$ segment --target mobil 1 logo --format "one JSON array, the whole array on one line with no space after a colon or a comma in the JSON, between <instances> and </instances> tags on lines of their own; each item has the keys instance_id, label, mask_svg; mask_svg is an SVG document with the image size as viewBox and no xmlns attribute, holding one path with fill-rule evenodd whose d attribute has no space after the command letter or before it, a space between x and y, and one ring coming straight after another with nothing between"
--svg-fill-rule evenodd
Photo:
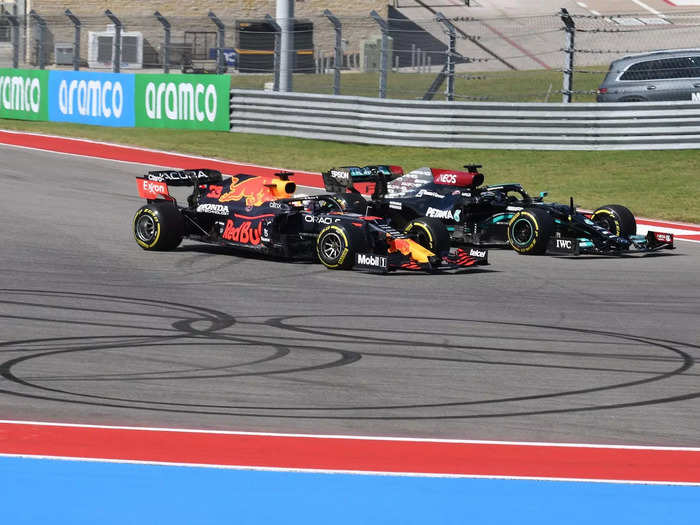
<instances>
[{"instance_id":1,"label":"mobil 1 logo","mask_svg":"<svg viewBox=\"0 0 700 525\"><path fill-rule=\"evenodd\" d=\"M388 269L388 259L385 255L380 255L357 253L355 257L355 265L358 267L367 269L374 272L386 273Z\"/></svg>"}]
</instances>

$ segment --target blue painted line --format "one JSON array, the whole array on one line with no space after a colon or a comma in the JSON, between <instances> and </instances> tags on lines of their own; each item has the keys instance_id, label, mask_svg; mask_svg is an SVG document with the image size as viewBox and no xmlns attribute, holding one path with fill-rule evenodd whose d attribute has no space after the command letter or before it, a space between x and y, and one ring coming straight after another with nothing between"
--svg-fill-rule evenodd
<instances>
[{"instance_id":1,"label":"blue painted line","mask_svg":"<svg viewBox=\"0 0 700 525\"><path fill-rule=\"evenodd\" d=\"M697 525L700 514L700 486L638 485L609 483L423 477L258 471L209 468L3 457L0 461L0 492L3 501L2 522L16 524L123 524L139 523L198 524L217 523L253 524L282 523L353 525L368 523L415 524L500 523L526 525L654 524Z\"/></svg>"}]
</instances>

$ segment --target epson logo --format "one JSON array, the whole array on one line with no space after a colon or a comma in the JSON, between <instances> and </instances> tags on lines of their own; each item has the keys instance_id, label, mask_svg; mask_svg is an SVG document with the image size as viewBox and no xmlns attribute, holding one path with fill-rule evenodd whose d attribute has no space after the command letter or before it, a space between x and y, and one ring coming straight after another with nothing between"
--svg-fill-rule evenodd
<instances>
[{"instance_id":1,"label":"epson logo","mask_svg":"<svg viewBox=\"0 0 700 525\"><path fill-rule=\"evenodd\" d=\"M202 122L206 119L210 122L214 122L217 115L218 98L215 85L211 84L205 87L202 83L194 86L190 83L184 82L177 84L170 82L162 82L157 85L153 82L149 82L146 87L145 98L145 104L146 114L149 119L156 120L162 119L164 114L166 119L176 121L197 121Z\"/></svg>"},{"instance_id":2,"label":"epson logo","mask_svg":"<svg viewBox=\"0 0 700 525\"><path fill-rule=\"evenodd\" d=\"M362 254L357 254L356 259L356 264L364 266L368 266L382 268L387 268L387 258L383 256L378 255Z\"/></svg>"},{"instance_id":3,"label":"epson logo","mask_svg":"<svg viewBox=\"0 0 700 525\"><path fill-rule=\"evenodd\" d=\"M229 215L229 210L228 206L217 204L200 204L196 209L197 212L206 213L216 214L221 215Z\"/></svg>"},{"instance_id":4,"label":"epson logo","mask_svg":"<svg viewBox=\"0 0 700 525\"><path fill-rule=\"evenodd\" d=\"M21 111L26 111L34 113L39 113L40 109L41 93L41 86L38 78L25 78L18 76L0 76L0 95L1 107L6 110Z\"/></svg>"},{"instance_id":5,"label":"epson logo","mask_svg":"<svg viewBox=\"0 0 700 525\"><path fill-rule=\"evenodd\" d=\"M454 213L450 210L444 210L428 207L426 214L427 217L438 218L438 219L460 221L461 210L454 210Z\"/></svg>"},{"instance_id":6,"label":"epson logo","mask_svg":"<svg viewBox=\"0 0 700 525\"><path fill-rule=\"evenodd\" d=\"M556 247L565 249L570 250L574 247L573 246L572 240L568 239L556 239Z\"/></svg>"},{"instance_id":7,"label":"epson logo","mask_svg":"<svg viewBox=\"0 0 700 525\"><path fill-rule=\"evenodd\" d=\"M471 248L469 252L470 256L480 258L485 258L487 253L486 250L479 250Z\"/></svg>"},{"instance_id":8,"label":"epson logo","mask_svg":"<svg viewBox=\"0 0 700 525\"><path fill-rule=\"evenodd\" d=\"M118 82L91 80L72 80L69 84L66 80L62 80L59 86L58 101L59 110L64 115L74 115L77 109L78 114L84 116L120 119L123 111L124 97L122 84Z\"/></svg>"},{"instance_id":9,"label":"epson logo","mask_svg":"<svg viewBox=\"0 0 700 525\"><path fill-rule=\"evenodd\" d=\"M331 170L330 175L335 179L342 182L346 182L348 181L350 176L348 172L336 170Z\"/></svg>"}]
</instances>

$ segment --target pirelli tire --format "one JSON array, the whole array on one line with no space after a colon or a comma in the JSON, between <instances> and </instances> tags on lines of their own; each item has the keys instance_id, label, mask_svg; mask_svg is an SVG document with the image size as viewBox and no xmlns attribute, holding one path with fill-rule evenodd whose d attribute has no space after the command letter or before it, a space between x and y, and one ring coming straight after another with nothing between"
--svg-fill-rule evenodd
<instances>
[{"instance_id":1,"label":"pirelli tire","mask_svg":"<svg viewBox=\"0 0 700 525\"><path fill-rule=\"evenodd\" d=\"M319 260L324 266L330 269L340 269L338 270L350 269L355 263L355 254L367 251L367 242L361 228L342 224L332 224L324 228L319 234L316 240L316 253Z\"/></svg>"},{"instance_id":2,"label":"pirelli tire","mask_svg":"<svg viewBox=\"0 0 700 525\"><path fill-rule=\"evenodd\" d=\"M518 253L527 255L536 254L542 254L546 251L549 240L554 232L554 223L553 219L546 211L536 208L529 208L517 212L511 219L508 226L508 240L511 247Z\"/></svg>"},{"instance_id":3,"label":"pirelli tire","mask_svg":"<svg viewBox=\"0 0 700 525\"><path fill-rule=\"evenodd\" d=\"M133 227L134 237L138 245L146 250L163 251L172 250L178 247L184 237L184 220L176 205L170 202L154 202L140 208L136 213L133 220Z\"/></svg>"},{"instance_id":4,"label":"pirelli tire","mask_svg":"<svg viewBox=\"0 0 700 525\"><path fill-rule=\"evenodd\" d=\"M593 222L614 234L621 237L628 237L636 234L636 221L634 216L628 208L620 205L607 205L599 208L594 211L591 217Z\"/></svg>"},{"instance_id":5,"label":"pirelli tire","mask_svg":"<svg viewBox=\"0 0 700 525\"><path fill-rule=\"evenodd\" d=\"M439 219L428 217L421 217L409 221L404 228L404 232L413 240L435 254L440 254L450 250L450 236L446 227Z\"/></svg>"},{"instance_id":6,"label":"pirelli tire","mask_svg":"<svg viewBox=\"0 0 700 525\"><path fill-rule=\"evenodd\" d=\"M357 193L336 194L333 199L335 201L342 212L348 212L352 213L365 214L367 210L367 202L363 196Z\"/></svg>"}]
</instances>

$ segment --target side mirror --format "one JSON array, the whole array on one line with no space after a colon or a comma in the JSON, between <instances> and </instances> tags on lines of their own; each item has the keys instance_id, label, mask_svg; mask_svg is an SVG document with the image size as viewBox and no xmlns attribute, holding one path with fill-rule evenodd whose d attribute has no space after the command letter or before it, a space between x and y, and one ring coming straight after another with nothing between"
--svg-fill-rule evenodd
<instances>
[{"instance_id":1,"label":"side mirror","mask_svg":"<svg viewBox=\"0 0 700 525\"><path fill-rule=\"evenodd\" d=\"M546 191L542 191L540 192L539 193L539 198L542 199L548 195L548 192Z\"/></svg>"}]
</instances>

